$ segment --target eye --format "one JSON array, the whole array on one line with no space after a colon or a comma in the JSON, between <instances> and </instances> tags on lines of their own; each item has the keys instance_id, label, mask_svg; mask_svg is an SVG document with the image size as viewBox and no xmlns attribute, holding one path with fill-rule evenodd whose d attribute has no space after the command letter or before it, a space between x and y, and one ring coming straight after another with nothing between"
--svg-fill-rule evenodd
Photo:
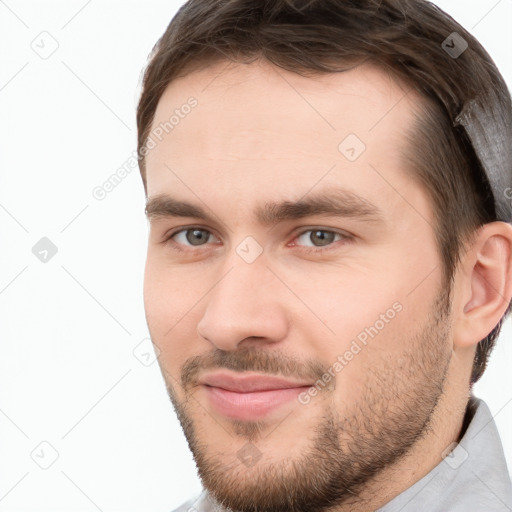
<instances>
[{"instance_id":1,"label":"eye","mask_svg":"<svg viewBox=\"0 0 512 512\"><path fill-rule=\"evenodd\" d=\"M312 245L304 245L306 251L314 251L330 250L335 241L339 241L341 240L348 241L352 238L347 234L345 234L320 228L315 228L304 231L295 238L295 240L306 242L312 242ZM337 243L333 248L338 247ZM323 249L324 246L328 249ZM298 245L294 243L293 245Z\"/></svg>"},{"instance_id":2,"label":"eye","mask_svg":"<svg viewBox=\"0 0 512 512\"><path fill-rule=\"evenodd\" d=\"M168 236L165 241L174 241L178 246L182 245L194 247L199 247L204 246L213 235L212 233L205 229L196 226L189 228L183 229L176 231ZM180 251L179 247L175 247Z\"/></svg>"}]
</instances>

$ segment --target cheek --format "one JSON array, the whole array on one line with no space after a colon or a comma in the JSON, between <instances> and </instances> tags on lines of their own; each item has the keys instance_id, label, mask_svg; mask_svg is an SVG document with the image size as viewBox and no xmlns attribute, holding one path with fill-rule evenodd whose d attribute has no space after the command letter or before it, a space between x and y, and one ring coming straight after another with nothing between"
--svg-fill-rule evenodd
<instances>
[{"instance_id":1,"label":"cheek","mask_svg":"<svg viewBox=\"0 0 512 512\"><path fill-rule=\"evenodd\" d=\"M144 304L147 324L153 341L160 351L160 361L166 369L179 368L184 359L197 354L197 344L194 348L194 335L198 323L200 319L197 301L206 293L206 287L200 284L201 280L192 281L184 278L180 269L167 269L155 263L152 258L148 257L144 277Z\"/></svg>"},{"instance_id":2,"label":"cheek","mask_svg":"<svg viewBox=\"0 0 512 512\"><path fill-rule=\"evenodd\" d=\"M330 373L335 374L335 390L332 397L333 402L338 410L352 413L369 401L382 400L400 389L402 379L395 371L399 361L403 359L408 347L409 337L414 333L408 332L403 332L403 310L397 314L391 320L391 315L387 317L388 323L381 319L378 314L368 315L368 321L361 324L353 323L347 329L347 336L340 337L336 350L332 350L329 359Z\"/></svg>"},{"instance_id":3,"label":"cheek","mask_svg":"<svg viewBox=\"0 0 512 512\"><path fill-rule=\"evenodd\" d=\"M300 287L296 281L296 293L315 315L303 313L294 317L295 330L308 334L310 353L315 355L336 378L336 384L342 388L344 396L357 396L365 384L368 373L372 368L392 367L392 362L400 360L410 347L411 339L425 323L437 291L439 275L434 275L419 293L411 293L411 276L404 272L398 272L396 265L394 271L376 271L368 273L353 271L332 273L329 278L314 276Z\"/></svg>"},{"instance_id":4,"label":"cheek","mask_svg":"<svg viewBox=\"0 0 512 512\"><path fill-rule=\"evenodd\" d=\"M149 321L156 327L165 326L167 330L181 318L183 318L206 290L197 272L195 275L185 268L175 265L170 265L162 256L155 254L150 250L147 257L144 275L144 304Z\"/></svg>"},{"instance_id":5,"label":"cheek","mask_svg":"<svg viewBox=\"0 0 512 512\"><path fill-rule=\"evenodd\" d=\"M376 269L369 270L353 265L333 268L328 272L308 272L308 278L288 274L290 286L301 301L300 312L294 319L303 325L306 319L314 326L315 338L319 340L325 335L324 339L332 341L331 346L340 345L340 349L351 339L376 322L381 324L380 315L386 315L386 324L396 316L396 310L401 308L394 303L402 303L404 299L403 284L407 279L397 275L393 276L390 271ZM305 312L304 305L311 311Z\"/></svg>"}]
</instances>

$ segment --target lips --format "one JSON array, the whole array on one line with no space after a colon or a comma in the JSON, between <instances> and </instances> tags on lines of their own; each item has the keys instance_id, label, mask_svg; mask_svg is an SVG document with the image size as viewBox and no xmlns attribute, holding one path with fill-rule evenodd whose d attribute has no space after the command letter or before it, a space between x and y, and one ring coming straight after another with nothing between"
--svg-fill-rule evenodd
<instances>
[{"instance_id":1,"label":"lips","mask_svg":"<svg viewBox=\"0 0 512 512\"><path fill-rule=\"evenodd\" d=\"M234 374L226 372L215 372L207 375L200 380L201 384L213 387L222 388L229 391L242 393L283 389L297 388L312 385L311 383L303 381L291 381L283 378L245 372L242 374Z\"/></svg>"},{"instance_id":2,"label":"lips","mask_svg":"<svg viewBox=\"0 0 512 512\"><path fill-rule=\"evenodd\" d=\"M218 371L206 375L199 381L202 386L210 404L217 413L229 418L241 420L255 420L260 419L291 401L312 385L310 382L289 380L279 377L264 375L250 372L238 373L233 373L225 371Z\"/></svg>"}]
</instances>

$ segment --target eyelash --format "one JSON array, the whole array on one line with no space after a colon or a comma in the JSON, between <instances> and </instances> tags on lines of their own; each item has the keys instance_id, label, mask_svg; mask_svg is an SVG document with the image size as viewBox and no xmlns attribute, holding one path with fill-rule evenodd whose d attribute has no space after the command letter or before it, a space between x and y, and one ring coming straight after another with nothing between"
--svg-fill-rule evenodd
<instances>
[{"instance_id":1,"label":"eyelash","mask_svg":"<svg viewBox=\"0 0 512 512\"><path fill-rule=\"evenodd\" d=\"M180 244L173 241L172 238L179 233L194 230L200 230L212 234L209 230L200 226L189 226L189 227L177 229L166 236L162 242L167 245L171 245L172 249L178 252L189 252L189 249L183 249ZM342 238L336 242L341 242L348 243L352 241L353 237L347 234L332 230L325 229L323 228L313 227L300 232L294 237L294 240L298 238L306 233L316 231L320 231L337 235L338 235ZM324 252L338 248L334 241L327 246L321 247L298 246L306 253L317 253ZM201 246L197 246L200 253L202 249Z\"/></svg>"}]
</instances>

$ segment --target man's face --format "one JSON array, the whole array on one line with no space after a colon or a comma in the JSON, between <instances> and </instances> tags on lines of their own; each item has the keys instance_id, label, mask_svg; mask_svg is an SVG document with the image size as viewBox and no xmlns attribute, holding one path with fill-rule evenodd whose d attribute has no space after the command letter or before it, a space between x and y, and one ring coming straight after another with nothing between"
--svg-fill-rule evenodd
<instances>
[{"instance_id":1,"label":"man's face","mask_svg":"<svg viewBox=\"0 0 512 512\"><path fill-rule=\"evenodd\" d=\"M425 191L414 181L401 156L417 99L391 80L385 73L368 66L311 80L262 62L248 65L217 64L172 82L160 100L152 127L156 144L147 157L147 200L168 196L204 210L210 218L169 215L171 202L159 201L149 207L151 223L144 287L146 318L166 383L205 487L220 501L234 510L323 510L345 500L382 469L388 467L424 435L441 393L452 351L441 260L436 247L430 203ZM302 203L329 201L338 211L315 210ZM161 127L178 109L179 119L163 136ZM182 108L192 96L195 107Z\"/></svg>"}]
</instances>

